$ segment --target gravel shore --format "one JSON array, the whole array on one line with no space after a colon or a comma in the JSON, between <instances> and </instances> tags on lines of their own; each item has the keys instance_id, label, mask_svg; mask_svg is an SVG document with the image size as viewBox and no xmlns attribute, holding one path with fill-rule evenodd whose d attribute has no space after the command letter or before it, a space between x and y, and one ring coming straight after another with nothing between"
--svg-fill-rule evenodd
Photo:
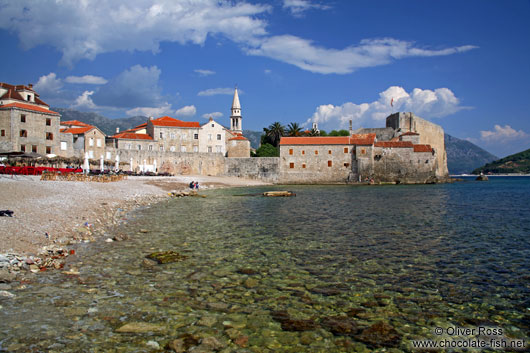
<instances>
[{"instance_id":1,"label":"gravel shore","mask_svg":"<svg viewBox=\"0 0 530 353\"><path fill-rule=\"evenodd\" d=\"M150 177L130 177L126 180L108 183L65 181L42 181L36 176L10 176L0 175L0 210L14 210L14 217L0 217L0 253L13 253L23 255L37 255L47 246L63 246L76 242L90 240L106 228L118 222L125 213L135 208L153 203L168 196L169 191L186 189L191 181L198 181L202 190L216 188L267 185L261 181L235 178L202 176Z\"/></svg>"}]
</instances>

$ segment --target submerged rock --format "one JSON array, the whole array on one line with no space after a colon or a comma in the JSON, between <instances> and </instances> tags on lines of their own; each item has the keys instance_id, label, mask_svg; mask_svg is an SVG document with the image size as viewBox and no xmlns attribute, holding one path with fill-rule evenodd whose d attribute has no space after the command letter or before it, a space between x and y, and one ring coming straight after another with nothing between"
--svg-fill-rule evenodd
<instances>
[{"instance_id":1,"label":"submerged rock","mask_svg":"<svg viewBox=\"0 0 530 353\"><path fill-rule=\"evenodd\" d=\"M355 337L365 343L373 347L397 347L401 340L401 335L396 331L394 327L382 321L380 321L363 330L361 334Z\"/></svg>"},{"instance_id":2,"label":"submerged rock","mask_svg":"<svg viewBox=\"0 0 530 353\"><path fill-rule=\"evenodd\" d=\"M347 317L339 316L334 316L332 317L327 317L322 320L321 325L326 329L336 335L352 335L357 334L359 330L356 324L353 319Z\"/></svg>"},{"instance_id":3,"label":"submerged rock","mask_svg":"<svg viewBox=\"0 0 530 353\"><path fill-rule=\"evenodd\" d=\"M161 325L152 323L144 322L132 322L124 325L116 329L116 332L123 333L138 333L157 332L161 332L165 331L165 327Z\"/></svg>"},{"instance_id":4,"label":"submerged rock","mask_svg":"<svg viewBox=\"0 0 530 353\"><path fill-rule=\"evenodd\" d=\"M290 317L287 311L273 311L271 314L272 318L280 323L283 330L286 331L307 331L314 330L320 326L313 320L309 319L294 319Z\"/></svg>"},{"instance_id":5,"label":"submerged rock","mask_svg":"<svg viewBox=\"0 0 530 353\"><path fill-rule=\"evenodd\" d=\"M146 256L146 258L156 261L160 264L172 263L173 262L178 262L186 259L187 257L176 252L169 250L171 251L166 251L154 252Z\"/></svg>"}]
</instances>

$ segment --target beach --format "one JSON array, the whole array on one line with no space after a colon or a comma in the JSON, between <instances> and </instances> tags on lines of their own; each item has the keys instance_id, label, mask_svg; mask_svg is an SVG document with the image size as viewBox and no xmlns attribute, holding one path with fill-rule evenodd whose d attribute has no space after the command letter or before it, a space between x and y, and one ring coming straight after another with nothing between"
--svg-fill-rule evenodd
<instances>
[{"instance_id":1,"label":"beach","mask_svg":"<svg viewBox=\"0 0 530 353\"><path fill-rule=\"evenodd\" d=\"M59 247L83 241L90 241L104 234L106 229L119 223L129 211L151 204L169 196L169 192L175 190L189 190L188 184L192 181L199 181L200 191L215 188L266 185L263 181L237 178L192 175L168 177L130 177L125 180L104 183L96 182L62 181L41 181L39 176L9 176L1 175L0 180L0 210L10 210L14 212L12 217L0 217L0 254L37 255L48 247Z\"/></svg>"}]
</instances>

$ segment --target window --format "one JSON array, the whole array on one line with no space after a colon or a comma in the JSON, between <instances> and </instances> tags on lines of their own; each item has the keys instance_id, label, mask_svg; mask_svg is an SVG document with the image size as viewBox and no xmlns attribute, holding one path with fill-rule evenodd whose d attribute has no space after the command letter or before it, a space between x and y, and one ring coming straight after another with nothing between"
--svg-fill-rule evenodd
<instances>
[{"instance_id":1,"label":"window","mask_svg":"<svg viewBox=\"0 0 530 353\"><path fill-rule=\"evenodd\" d=\"M111 159L111 152L106 152L106 159L109 160Z\"/></svg>"},{"instance_id":2,"label":"window","mask_svg":"<svg viewBox=\"0 0 530 353\"><path fill-rule=\"evenodd\" d=\"M51 154L51 146L46 146L46 154Z\"/></svg>"},{"instance_id":3,"label":"window","mask_svg":"<svg viewBox=\"0 0 530 353\"><path fill-rule=\"evenodd\" d=\"M216 151L217 153L221 153L222 151L222 146L216 146Z\"/></svg>"},{"instance_id":4,"label":"window","mask_svg":"<svg viewBox=\"0 0 530 353\"><path fill-rule=\"evenodd\" d=\"M366 154L366 149L364 148L361 149L361 154L364 154L362 155Z\"/></svg>"},{"instance_id":5,"label":"window","mask_svg":"<svg viewBox=\"0 0 530 353\"><path fill-rule=\"evenodd\" d=\"M350 163L344 163L344 167L349 167L350 165Z\"/></svg>"},{"instance_id":6,"label":"window","mask_svg":"<svg viewBox=\"0 0 530 353\"><path fill-rule=\"evenodd\" d=\"M89 153L89 158L94 158L94 152L95 151L91 150L87 152Z\"/></svg>"},{"instance_id":7,"label":"window","mask_svg":"<svg viewBox=\"0 0 530 353\"><path fill-rule=\"evenodd\" d=\"M301 153L303 155L305 155L305 150L302 150Z\"/></svg>"},{"instance_id":8,"label":"window","mask_svg":"<svg viewBox=\"0 0 530 353\"><path fill-rule=\"evenodd\" d=\"M24 114L23 113L20 117L20 121L21 123L25 123L26 121L26 115Z\"/></svg>"},{"instance_id":9,"label":"window","mask_svg":"<svg viewBox=\"0 0 530 353\"><path fill-rule=\"evenodd\" d=\"M67 149L67 142L63 141L61 141L61 145L60 147L62 151L68 150Z\"/></svg>"},{"instance_id":10,"label":"window","mask_svg":"<svg viewBox=\"0 0 530 353\"><path fill-rule=\"evenodd\" d=\"M97 139L96 142L97 147L101 147L102 143L101 139Z\"/></svg>"},{"instance_id":11,"label":"window","mask_svg":"<svg viewBox=\"0 0 530 353\"><path fill-rule=\"evenodd\" d=\"M170 139L175 139L175 133L171 132L173 133L170 133Z\"/></svg>"},{"instance_id":12,"label":"window","mask_svg":"<svg viewBox=\"0 0 530 353\"><path fill-rule=\"evenodd\" d=\"M348 149L346 146L344 149L344 153L348 153Z\"/></svg>"},{"instance_id":13,"label":"window","mask_svg":"<svg viewBox=\"0 0 530 353\"><path fill-rule=\"evenodd\" d=\"M20 148L21 151L24 152L25 152L25 145L21 145Z\"/></svg>"},{"instance_id":14,"label":"window","mask_svg":"<svg viewBox=\"0 0 530 353\"><path fill-rule=\"evenodd\" d=\"M217 134L217 140L221 140L222 136L221 138L221 134Z\"/></svg>"},{"instance_id":15,"label":"window","mask_svg":"<svg viewBox=\"0 0 530 353\"><path fill-rule=\"evenodd\" d=\"M152 151L153 150L153 146L151 145L149 145L148 148L149 151Z\"/></svg>"},{"instance_id":16,"label":"window","mask_svg":"<svg viewBox=\"0 0 530 353\"><path fill-rule=\"evenodd\" d=\"M175 152L176 149L175 146L170 146L170 150L171 152Z\"/></svg>"},{"instance_id":17,"label":"window","mask_svg":"<svg viewBox=\"0 0 530 353\"><path fill-rule=\"evenodd\" d=\"M142 145L138 144L137 147L138 150L142 150Z\"/></svg>"},{"instance_id":18,"label":"window","mask_svg":"<svg viewBox=\"0 0 530 353\"><path fill-rule=\"evenodd\" d=\"M208 141L212 141L212 134L208 134Z\"/></svg>"},{"instance_id":19,"label":"window","mask_svg":"<svg viewBox=\"0 0 530 353\"><path fill-rule=\"evenodd\" d=\"M306 168L306 164L304 162L302 165L303 170L304 169Z\"/></svg>"},{"instance_id":20,"label":"window","mask_svg":"<svg viewBox=\"0 0 530 353\"><path fill-rule=\"evenodd\" d=\"M89 146L93 146L94 144L94 138L90 137L92 138L89 138Z\"/></svg>"},{"instance_id":21,"label":"window","mask_svg":"<svg viewBox=\"0 0 530 353\"><path fill-rule=\"evenodd\" d=\"M193 152L198 152L198 146L193 146Z\"/></svg>"},{"instance_id":22,"label":"window","mask_svg":"<svg viewBox=\"0 0 530 353\"><path fill-rule=\"evenodd\" d=\"M215 127L215 124L213 123L212 122L211 127Z\"/></svg>"},{"instance_id":23,"label":"window","mask_svg":"<svg viewBox=\"0 0 530 353\"><path fill-rule=\"evenodd\" d=\"M126 144L126 149L130 150L131 148L132 150L132 145L133 144L130 143Z\"/></svg>"},{"instance_id":24,"label":"window","mask_svg":"<svg viewBox=\"0 0 530 353\"><path fill-rule=\"evenodd\" d=\"M159 151L163 152L164 150L164 146L162 145L159 146Z\"/></svg>"},{"instance_id":25,"label":"window","mask_svg":"<svg viewBox=\"0 0 530 353\"><path fill-rule=\"evenodd\" d=\"M27 101L30 101L31 99L31 95L27 95Z\"/></svg>"},{"instance_id":26,"label":"window","mask_svg":"<svg viewBox=\"0 0 530 353\"><path fill-rule=\"evenodd\" d=\"M46 140L53 140L53 133L50 132L46 132Z\"/></svg>"},{"instance_id":27,"label":"window","mask_svg":"<svg viewBox=\"0 0 530 353\"><path fill-rule=\"evenodd\" d=\"M20 137L27 137L27 131L25 130L20 130Z\"/></svg>"},{"instance_id":28,"label":"window","mask_svg":"<svg viewBox=\"0 0 530 353\"><path fill-rule=\"evenodd\" d=\"M332 161L328 161L328 167L332 167Z\"/></svg>"},{"instance_id":29,"label":"window","mask_svg":"<svg viewBox=\"0 0 530 353\"><path fill-rule=\"evenodd\" d=\"M210 146L208 146L208 153L212 153L213 151L212 152L212 147Z\"/></svg>"},{"instance_id":30,"label":"window","mask_svg":"<svg viewBox=\"0 0 530 353\"><path fill-rule=\"evenodd\" d=\"M32 145L32 151L33 153L37 153L37 145Z\"/></svg>"},{"instance_id":31,"label":"window","mask_svg":"<svg viewBox=\"0 0 530 353\"><path fill-rule=\"evenodd\" d=\"M315 150L315 155L318 155L318 150Z\"/></svg>"},{"instance_id":32,"label":"window","mask_svg":"<svg viewBox=\"0 0 530 353\"><path fill-rule=\"evenodd\" d=\"M198 139L198 135L196 132L194 135L194 139Z\"/></svg>"},{"instance_id":33,"label":"window","mask_svg":"<svg viewBox=\"0 0 530 353\"><path fill-rule=\"evenodd\" d=\"M163 139L164 137L164 133L161 131L159 135L160 135L160 139Z\"/></svg>"},{"instance_id":34,"label":"window","mask_svg":"<svg viewBox=\"0 0 530 353\"><path fill-rule=\"evenodd\" d=\"M289 149L289 155L293 155L293 149Z\"/></svg>"},{"instance_id":35,"label":"window","mask_svg":"<svg viewBox=\"0 0 530 353\"><path fill-rule=\"evenodd\" d=\"M50 118L46 118L46 126L51 126L51 119Z\"/></svg>"},{"instance_id":36,"label":"window","mask_svg":"<svg viewBox=\"0 0 530 353\"><path fill-rule=\"evenodd\" d=\"M181 152L186 152L186 146L181 146Z\"/></svg>"},{"instance_id":37,"label":"window","mask_svg":"<svg viewBox=\"0 0 530 353\"><path fill-rule=\"evenodd\" d=\"M289 165L289 168L292 169L294 168L294 163L291 162Z\"/></svg>"},{"instance_id":38,"label":"window","mask_svg":"<svg viewBox=\"0 0 530 353\"><path fill-rule=\"evenodd\" d=\"M331 156L332 152L331 150L330 150L328 150L328 154L330 154Z\"/></svg>"},{"instance_id":39,"label":"window","mask_svg":"<svg viewBox=\"0 0 530 353\"><path fill-rule=\"evenodd\" d=\"M5 136L5 131L3 128L0 132L0 136Z\"/></svg>"}]
</instances>

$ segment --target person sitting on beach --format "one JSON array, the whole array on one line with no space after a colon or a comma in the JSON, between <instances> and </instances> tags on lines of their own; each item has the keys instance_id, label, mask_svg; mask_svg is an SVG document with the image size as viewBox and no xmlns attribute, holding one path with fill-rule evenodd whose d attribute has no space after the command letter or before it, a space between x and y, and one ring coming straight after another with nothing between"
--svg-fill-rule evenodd
<instances>
[{"instance_id":1,"label":"person sitting on beach","mask_svg":"<svg viewBox=\"0 0 530 353\"><path fill-rule=\"evenodd\" d=\"M194 181L191 181L189 185L190 190L191 189L194 189L195 183Z\"/></svg>"},{"instance_id":2,"label":"person sitting on beach","mask_svg":"<svg viewBox=\"0 0 530 353\"><path fill-rule=\"evenodd\" d=\"M195 182L195 189L198 190L199 188L199 182L197 182L199 181Z\"/></svg>"}]
</instances>

